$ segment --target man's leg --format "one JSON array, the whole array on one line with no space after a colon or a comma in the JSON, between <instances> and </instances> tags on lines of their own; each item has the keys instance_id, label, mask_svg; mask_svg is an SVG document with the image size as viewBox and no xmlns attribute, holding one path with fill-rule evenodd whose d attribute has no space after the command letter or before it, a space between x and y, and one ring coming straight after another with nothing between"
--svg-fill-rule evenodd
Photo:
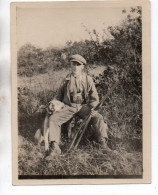
<instances>
[{"instance_id":1,"label":"man's leg","mask_svg":"<svg viewBox=\"0 0 158 195\"><path fill-rule=\"evenodd\" d=\"M97 112L92 116L90 123L93 127L95 131L97 140L101 145L103 149L105 149L107 151L111 151L109 147L108 149L107 143L108 137L107 133L108 129L107 125L104 121L103 116ZM79 111L78 115L83 118L85 118L90 112L90 107L88 105L84 105L80 111Z\"/></svg>"},{"instance_id":2,"label":"man's leg","mask_svg":"<svg viewBox=\"0 0 158 195\"><path fill-rule=\"evenodd\" d=\"M98 142L101 138L105 138L108 139L108 135L107 134L108 128L106 123L105 123L102 115L98 113L97 113L93 116L92 117L91 121L90 121L93 126L94 129L97 135Z\"/></svg>"},{"instance_id":3,"label":"man's leg","mask_svg":"<svg viewBox=\"0 0 158 195\"><path fill-rule=\"evenodd\" d=\"M61 135L61 125L71 119L73 116L77 111L77 109L72 107L66 106L63 109L58 112L55 113L49 117L49 135L50 145L50 149L48 154L45 155L47 155L46 160L50 160L55 156L53 155L57 155L61 154L61 150L59 146L60 139Z\"/></svg>"},{"instance_id":4,"label":"man's leg","mask_svg":"<svg viewBox=\"0 0 158 195\"><path fill-rule=\"evenodd\" d=\"M50 142L54 142L53 141L57 143L58 145L60 141L61 129L61 125L71 119L73 116L77 111L77 109L72 107L67 106L65 107L61 110L58 112L57 112L50 116L49 121L49 138Z\"/></svg>"},{"instance_id":5,"label":"man's leg","mask_svg":"<svg viewBox=\"0 0 158 195\"><path fill-rule=\"evenodd\" d=\"M95 130L97 136L98 142L100 145L102 149L102 151L107 152L112 152L112 150L108 147L107 143L108 145L108 134L107 136L108 127L106 123L105 123L102 115L98 113L97 113L92 117L91 121L91 125L92 124Z\"/></svg>"},{"instance_id":6,"label":"man's leg","mask_svg":"<svg viewBox=\"0 0 158 195\"><path fill-rule=\"evenodd\" d=\"M108 138L107 132L108 128L106 123L105 123L102 115L97 112L92 116L92 117L90 122L93 126L96 132L98 137L101 137ZM83 106L79 112L78 111L78 115L82 118L85 118L89 114L91 110L89 106L87 105L83 105Z\"/></svg>"}]
</instances>

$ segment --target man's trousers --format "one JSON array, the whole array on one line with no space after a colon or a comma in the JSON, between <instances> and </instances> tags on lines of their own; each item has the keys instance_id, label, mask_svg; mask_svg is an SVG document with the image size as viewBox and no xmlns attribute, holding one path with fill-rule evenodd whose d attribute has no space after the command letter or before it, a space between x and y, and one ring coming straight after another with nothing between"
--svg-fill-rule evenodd
<instances>
[{"instance_id":1,"label":"man's trousers","mask_svg":"<svg viewBox=\"0 0 158 195\"><path fill-rule=\"evenodd\" d=\"M61 134L61 125L67 122L68 121L76 114L80 117L84 119L86 117L87 117L90 112L91 111L89 106L84 104L78 112L78 109L74 107L70 107L66 105L64 108L50 116L48 120L49 132L49 140L57 142L59 145ZM107 138L107 130L108 128L106 122L105 124L102 115L97 112L91 117L90 124L92 124L93 128L96 132L97 138L99 140L102 138Z\"/></svg>"}]
</instances>

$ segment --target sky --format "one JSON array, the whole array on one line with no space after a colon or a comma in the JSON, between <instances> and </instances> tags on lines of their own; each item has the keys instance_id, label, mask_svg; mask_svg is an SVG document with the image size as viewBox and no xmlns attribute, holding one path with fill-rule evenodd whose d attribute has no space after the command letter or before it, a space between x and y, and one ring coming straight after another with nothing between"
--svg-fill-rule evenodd
<instances>
[{"instance_id":1,"label":"sky","mask_svg":"<svg viewBox=\"0 0 158 195\"><path fill-rule=\"evenodd\" d=\"M17 42L18 48L27 43L30 43L34 45L42 48L53 47L59 47L64 46L67 41L78 41L88 39L90 38L83 25L89 30L96 29L101 35L103 27L105 29L109 26L118 24L125 18L125 14L122 14L123 7L115 7L117 8L111 7L98 7L97 9L93 7L83 8L85 7L79 8L68 8L70 7L64 8L60 7L60 8L18 8L17 11Z\"/></svg>"}]
</instances>

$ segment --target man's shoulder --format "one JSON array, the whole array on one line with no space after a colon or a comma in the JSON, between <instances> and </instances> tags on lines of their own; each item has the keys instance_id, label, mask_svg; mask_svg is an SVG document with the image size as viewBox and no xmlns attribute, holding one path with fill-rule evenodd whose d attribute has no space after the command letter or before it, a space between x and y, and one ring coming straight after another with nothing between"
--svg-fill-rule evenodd
<instances>
[{"instance_id":1,"label":"man's shoulder","mask_svg":"<svg viewBox=\"0 0 158 195\"><path fill-rule=\"evenodd\" d=\"M84 73L87 78L88 82L93 82L93 78L91 77L92 76L86 73Z\"/></svg>"},{"instance_id":2,"label":"man's shoulder","mask_svg":"<svg viewBox=\"0 0 158 195\"><path fill-rule=\"evenodd\" d=\"M83 73L83 78L87 80L87 81L91 83L92 81L93 83L93 79L92 76L86 73ZM72 73L69 73L69 75L68 73L64 79L64 81L69 81L72 75Z\"/></svg>"},{"instance_id":3,"label":"man's shoulder","mask_svg":"<svg viewBox=\"0 0 158 195\"><path fill-rule=\"evenodd\" d=\"M63 86L67 84L70 79L70 74L67 74L66 77L62 78L61 82L61 86Z\"/></svg>"},{"instance_id":4,"label":"man's shoulder","mask_svg":"<svg viewBox=\"0 0 158 195\"><path fill-rule=\"evenodd\" d=\"M70 80L71 74L70 72L69 75L68 73L64 79L64 81L66 81Z\"/></svg>"}]
</instances>

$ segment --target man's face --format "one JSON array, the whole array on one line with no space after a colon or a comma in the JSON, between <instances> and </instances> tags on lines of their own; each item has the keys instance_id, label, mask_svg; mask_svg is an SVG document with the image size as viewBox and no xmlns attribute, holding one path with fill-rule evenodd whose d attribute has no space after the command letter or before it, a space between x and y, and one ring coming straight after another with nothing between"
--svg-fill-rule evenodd
<instances>
[{"instance_id":1,"label":"man's face","mask_svg":"<svg viewBox=\"0 0 158 195\"><path fill-rule=\"evenodd\" d=\"M77 75L81 74L83 69L84 69L84 65L79 63L76 61L71 61L71 64L72 72Z\"/></svg>"}]
</instances>

